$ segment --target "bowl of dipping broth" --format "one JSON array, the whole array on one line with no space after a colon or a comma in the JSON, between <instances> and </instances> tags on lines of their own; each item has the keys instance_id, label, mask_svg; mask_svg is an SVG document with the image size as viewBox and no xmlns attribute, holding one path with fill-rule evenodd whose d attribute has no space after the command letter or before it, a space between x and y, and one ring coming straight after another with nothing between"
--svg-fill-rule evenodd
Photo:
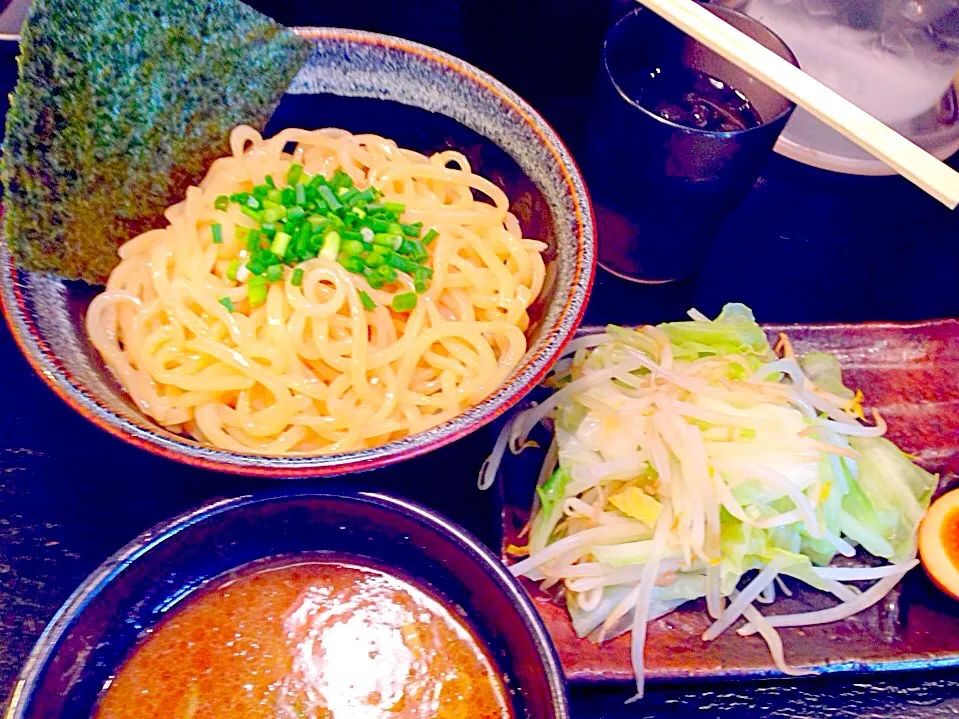
<instances>
[{"instance_id":1,"label":"bowl of dipping broth","mask_svg":"<svg viewBox=\"0 0 959 719\"><path fill-rule=\"evenodd\" d=\"M141 535L97 569L70 597L45 630L17 682L6 719L110 719L164 717L312 717L334 719L390 716L443 719L564 719L569 717L563 676L547 633L525 593L493 554L462 529L422 507L383 495L345 492L264 495L225 500L173 519Z\"/></svg>"}]
</instances>

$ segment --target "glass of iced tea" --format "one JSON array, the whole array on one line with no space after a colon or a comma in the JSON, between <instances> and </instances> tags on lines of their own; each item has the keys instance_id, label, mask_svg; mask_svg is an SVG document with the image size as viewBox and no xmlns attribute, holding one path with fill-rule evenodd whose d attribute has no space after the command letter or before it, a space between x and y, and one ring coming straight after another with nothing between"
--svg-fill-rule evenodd
<instances>
[{"instance_id":1,"label":"glass of iced tea","mask_svg":"<svg viewBox=\"0 0 959 719\"><path fill-rule=\"evenodd\" d=\"M612 273L634 281L654 283L683 279L698 272L726 215L748 194L794 107L791 102L645 8L635 9L624 16L608 30L585 145L584 167L597 214L600 264ZM798 64L788 47L758 21L726 8L707 5L710 10L789 61Z\"/></svg>"}]
</instances>

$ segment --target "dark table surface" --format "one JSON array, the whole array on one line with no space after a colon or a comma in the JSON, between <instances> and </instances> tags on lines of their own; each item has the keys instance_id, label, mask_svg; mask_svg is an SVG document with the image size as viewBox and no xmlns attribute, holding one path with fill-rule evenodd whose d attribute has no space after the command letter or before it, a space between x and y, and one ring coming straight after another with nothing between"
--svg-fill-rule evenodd
<instances>
[{"instance_id":1,"label":"dark table surface","mask_svg":"<svg viewBox=\"0 0 959 719\"><path fill-rule=\"evenodd\" d=\"M752 194L729 219L701 275L687 282L657 287L632 286L599 271L586 322L654 322L678 317L693 305L712 315L728 300L750 303L761 320L772 322L907 320L959 316L959 222L955 216L899 178L860 178L829 174L772 156ZM153 524L207 500L264 489L264 483L180 466L133 448L91 426L53 395L22 360L5 327L0 328L0 395L5 399L0 417L0 704L7 699L14 677L45 624L81 579L112 552ZM580 121L602 27L624 2L546 1L461 3L420 0L400 5L304 3L253 3L288 25L328 24L378 30L413 38L464 56L519 90L553 122L575 150L582 132ZM640 717L898 717L925 719L959 715L959 681L950 673L922 673L778 682L653 686L644 702L623 706L629 688L571 687L576 719ZM475 474L496 432L490 427L459 443L396 469L352 477L350 483L404 494L443 510L495 547L500 540L496 494L476 491ZM5 94L13 85L15 46L0 44L0 90Z\"/></svg>"}]
</instances>

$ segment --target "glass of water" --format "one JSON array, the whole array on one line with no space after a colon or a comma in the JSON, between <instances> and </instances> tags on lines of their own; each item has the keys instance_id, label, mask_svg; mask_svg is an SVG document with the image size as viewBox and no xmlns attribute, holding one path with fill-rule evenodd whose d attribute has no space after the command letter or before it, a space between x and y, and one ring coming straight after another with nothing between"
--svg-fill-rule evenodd
<instances>
[{"instance_id":1,"label":"glass of water","mask_svg":"<svg viewBox=\"0 0 959 719\"><path fill-rule=\"evenodd\" d=\"M805 71L872 115L922 144L914 126L918 118L925 118L939 103L950 88L959 65L959 0L714 0L717 4L739 10L758 20L782 37L795 54ZM788 144L833 156L866 159L866 155L849 141L800 108L795 113L784 134Z\"/></svg>"}]
</instances>

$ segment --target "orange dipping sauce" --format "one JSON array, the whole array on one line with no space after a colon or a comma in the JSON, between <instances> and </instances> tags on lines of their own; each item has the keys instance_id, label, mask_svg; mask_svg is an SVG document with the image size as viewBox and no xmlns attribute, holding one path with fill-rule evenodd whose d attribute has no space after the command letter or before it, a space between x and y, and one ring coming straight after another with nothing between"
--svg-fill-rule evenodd
<instances>
[{"instance_id":1,"label":"orange dipping sauce","mask_svg":"<svg viewBox=\"0 0 959 719\"><path fill-rule=\"evenodd\" d=\"M512 719L513 715L503 682L479 642L454 614L437 600L404 580L365 566L327 561L312 561L295 564L250 566L217 581L177 609L147 634L102 693L95 716L99 719L194 719L267 717L271 719Z\"/></svg>"}]
</instances>

